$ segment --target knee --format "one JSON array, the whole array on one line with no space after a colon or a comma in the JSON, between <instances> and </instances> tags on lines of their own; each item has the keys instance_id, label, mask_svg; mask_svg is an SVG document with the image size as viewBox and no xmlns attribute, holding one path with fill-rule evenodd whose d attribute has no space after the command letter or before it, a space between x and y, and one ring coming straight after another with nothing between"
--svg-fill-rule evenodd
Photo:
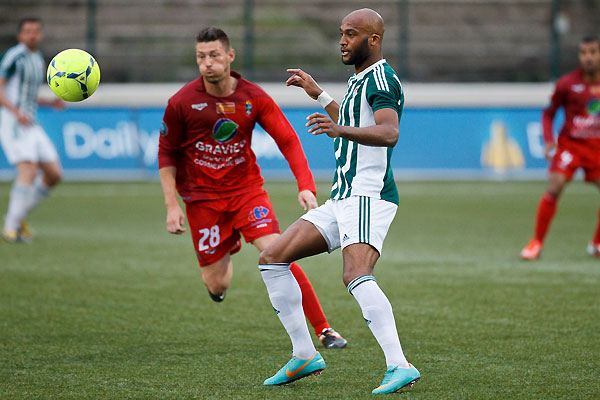
<instances>
[{"instance_id":1,"label":"knee","mask_svg":"<svg viewBox=\"0 0 600 400\"><path fill-rule=\"evenodd\" d=\"M550 179L548 183L547 190L546 189L547 194L556 199L560 196L566 184L566 182L562 182L561 180L555 179Z\"/></svg>"},{"instance_id":2,"label":"knee","mask_svg":"<svg viewBox=\"0 0 600 400\"><path fill-rule=\"evenodd\" d=\"M230 283L228 279L224 279L224 277L216 277L214 276L208 277L202 276L204 284L209 291L213 294L218 295L224 293L228 288Z\"/></svg>"},{"instance_id":3,"label":"knee","mask_svg":"<svg viewBox=\"0 0 600 400\"><path fill-rule=\"evenodd\" d=\"M269 248L268 247L259 253L258 258L258 263L261 264L268 264L273 262L273 255L269 252Z\"/></svg>"},{"instance_id":4,"label":"knee","mask_svg":"<svg viewBox=\"0 0 600 400\"><path fill-rule=\"evenodd\" d=\"M352 280L356 278L355 274L350 272L351 271L344 271L343 273L343 277L342 277L344 285L347 287Z\"/></svg>"},{"instance_id":5,"label":"knee","mask_svg":"<svg viewBox=\"0 0 600 400\"><path fill-rule=\"evenodd\" d=\"M275 260L275 256L273 252L268 245L265 249L260 252L259 257L259 264L265 264L277 262Z\"/></svg>"},{"instance_id":6,"label":"knee","mask_svg":"<svg viewBox=\"0 0 600 400\"><path fill-rule=\"evenodd\" d=\"M546 192L549 196L556 200L557 199L558 199L562 191L562 186L553 185L549 185Z\"/></svg>"},{"instance_id":7,"label":"knee","mask_svg":"<svg viewBox=\"0 0 600 400\"><path fill-rule=\"evenodd\" d=\"M343 275L342 277L344 284L346 287L355 279L362 276L369 276L373 275L373 267L367 267L361 264L360 266L356 265L344 265Z\"/></svg>"},{"instance_id":8,"label":"knee","mask_svg":"<svg viewBox=\"0 0 600 400\"><path fill-rule=\"evenodd\" d=\"M60 171L54 171L54 172L46 174L44 177L44 182L48 187L52 187L58 184L62 179L62 172Z\"/></svg>"}]
</instances>

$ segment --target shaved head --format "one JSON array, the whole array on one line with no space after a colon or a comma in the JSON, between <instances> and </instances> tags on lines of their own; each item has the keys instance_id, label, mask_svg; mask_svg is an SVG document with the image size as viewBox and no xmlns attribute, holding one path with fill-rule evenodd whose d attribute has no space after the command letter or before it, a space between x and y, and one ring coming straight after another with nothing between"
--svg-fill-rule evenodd
<instances>
[{"instance_id":1,"label":"shaved head","mask_svg":"<svg viewBox=\"0 0 600 400\"><path fill-rule=\"evenodd\" d=\"M382 58L381 50L384 31L384 23L380 14L373 10L368 8L363 8L352 12L345 16L340 27L341 38L339 43L341 48L342 62L347 65L354 65L356 73Z\"/></svg>"},{"instance_id":2,"label":"shaved head","mask_svg":"<svg viewBox=\"0 0 600 400\"><path fill-rule=\"evenodd\" d=\"M383 38L384 30L384 24L383 19L380 14L373 10L368 8L364 8L362 9L356 10L348 14L342 21L342 25L346 23L369 34L376 34Z\"/></svg>"}]
</instances>

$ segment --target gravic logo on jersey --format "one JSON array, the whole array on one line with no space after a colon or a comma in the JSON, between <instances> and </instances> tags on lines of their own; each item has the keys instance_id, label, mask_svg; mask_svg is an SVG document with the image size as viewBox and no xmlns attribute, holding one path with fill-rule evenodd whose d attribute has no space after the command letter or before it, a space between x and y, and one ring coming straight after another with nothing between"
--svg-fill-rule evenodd
<instances>
[{"instance_id":1,"label":"gravic logo on jersey","mask_svg":"<svg viewBox=\"0 0 600 400\"><path fill-rule=\"evenodd\" d=\"M233 139L236 135L238 131L238 124L226 118L220 118L215 124L213 128L213 133L212 137L219 143L224 143L228 142Z\"/></svg>"}]
</instances>

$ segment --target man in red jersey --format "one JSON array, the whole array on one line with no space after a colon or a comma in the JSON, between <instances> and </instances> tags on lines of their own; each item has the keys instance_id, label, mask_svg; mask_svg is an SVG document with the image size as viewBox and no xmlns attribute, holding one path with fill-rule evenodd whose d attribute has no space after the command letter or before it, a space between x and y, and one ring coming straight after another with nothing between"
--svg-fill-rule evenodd
<instances>
[{"instance_id":1,"label":"man in red jersey","mask_svg":"<svg viewBox=\"0 0 600 400\"><path fill-rule=\"evenodd\" d=\"M581 40L578 53L580 68L560 78L557 83L550 106L543 111L543 128L546 158L551 161L547 189L540 201L537 212L535 228L535 237L521 250L521 258L528 260L538 259L543 246L544 239L556 210L559 197L565 187L572 178L577 169L582 168L585 173L585 181L600 187L600 40L596 37L586 37ZM600 257L600 209L598 215L598 222L595 233L587 248L588 254ZM560 107L564 107L565 119L556 144L553 137L553 118Z\"/></svg>"},{"instance_id":2,"label":"man in red jersey","mask_svg":"<svg viewBox=\"0 0 600 400\"><path fill-rule=\"evenodd\" d=\"M159 143L159 171L167 212L166 228L172 234L181 234L186 231L183 212L177 201L176 192L180 194L186 206L186 212L202 278L211 298L217 302L222 301L232 278L232 255L241 249L241 236L261 251L280 234L279 225L267 193L261 188L264 182L251 147L252 132L257 122L271 135L288 162L298 184L298 201L305 210L317 207L315 184L298 137L278 106L260 87L244 79L229 68L236 55L227 36L221 29L210 27L201 31L196 38L196 58L201 77L187 84L169 100L164 116ZM311 283L297 264L292 267L293 274L301 289L305 314L325 348L341 348L346 346L346 340L336 333L327 322Z\"/></svg>"}]
</instances>

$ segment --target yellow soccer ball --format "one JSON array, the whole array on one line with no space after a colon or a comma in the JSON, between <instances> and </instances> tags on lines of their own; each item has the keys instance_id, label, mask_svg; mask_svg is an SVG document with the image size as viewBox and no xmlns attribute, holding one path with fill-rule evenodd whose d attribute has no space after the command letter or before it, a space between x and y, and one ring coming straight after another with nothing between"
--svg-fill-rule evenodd
<instances>
[{"instance_id":1,"label":"yellow soccer ball","mask_svg":"<svg viewBox=\"0 0 600 400\"><path fill-rule=\"evenodd\" d=\"M92 95L98 87L100 80L100 69L98 64L94 58L88 53L79 49L67 49L57 54L51 61L47 70L47 81L51 89L56 96L66 101L73 102L77 102L86 99Z\"/></svg>"}]
</instances>

